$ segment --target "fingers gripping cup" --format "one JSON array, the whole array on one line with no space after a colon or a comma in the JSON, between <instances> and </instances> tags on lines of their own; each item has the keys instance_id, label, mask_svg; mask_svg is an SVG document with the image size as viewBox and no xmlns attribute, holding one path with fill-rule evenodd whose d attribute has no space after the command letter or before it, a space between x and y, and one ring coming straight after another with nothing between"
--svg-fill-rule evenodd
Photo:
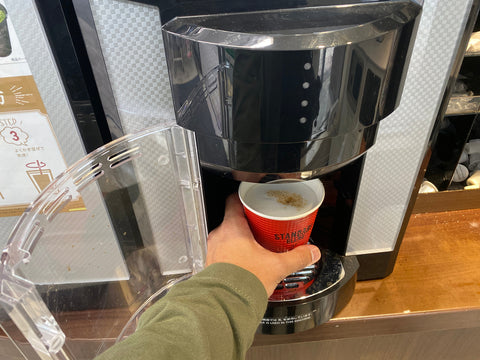
<instances>
[{"instance_id":1,"label":"fingers gripping cup","mask_svg":"<svg viewBox=\"0 0 480 360\"><path fill-rule=\"evenodd\" d=\"M245 214L255 239L265 248L275 252L285 252L308 242L315 220L318 209L324 199L325 191L322 183L318 179L306 181L287 179L289 180L276 180L265 184L242 182L239 188L239 196L244 208Z\"/></svg>"}]
</instances>

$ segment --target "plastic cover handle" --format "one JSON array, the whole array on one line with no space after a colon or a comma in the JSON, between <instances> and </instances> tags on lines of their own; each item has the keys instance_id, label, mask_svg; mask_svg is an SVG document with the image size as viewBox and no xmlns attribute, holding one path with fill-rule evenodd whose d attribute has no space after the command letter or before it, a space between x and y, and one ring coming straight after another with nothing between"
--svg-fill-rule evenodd
<instances>
[{"instance_id":1,"label":"plastic cover handle","mask_svg":"<svg viewBox=\"0 0 480 360\"><path fill-rule=\"evenodd\" d=\"M37 291L34 284L9 273L3 271L1 275L0 294L0 302L12 320L39 355L44 354L44 359L69 359L61 350L65 342L65 335L44 303Z\"/></svg>"}]
</instances>

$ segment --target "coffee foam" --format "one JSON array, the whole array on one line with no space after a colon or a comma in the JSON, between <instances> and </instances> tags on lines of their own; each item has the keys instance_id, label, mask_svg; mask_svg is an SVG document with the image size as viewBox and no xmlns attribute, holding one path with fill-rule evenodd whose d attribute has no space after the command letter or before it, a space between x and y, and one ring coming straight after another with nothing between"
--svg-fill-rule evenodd
<instances>
[{"instance_id":1,"label":"coffee foam","mask_svg":"<svg viewBox=\"0 0 480 360\"><path fill-rule=\"evenodd\" d=\"M289 182L285 183L278 183L256 184L246 191L243 197L244 203L250 208L260 214L272 217L276 217L285 218L298 216L306 213L313 209L318 205L319 201L315 192L303 182Z\"/></svg>"}]
</instances>

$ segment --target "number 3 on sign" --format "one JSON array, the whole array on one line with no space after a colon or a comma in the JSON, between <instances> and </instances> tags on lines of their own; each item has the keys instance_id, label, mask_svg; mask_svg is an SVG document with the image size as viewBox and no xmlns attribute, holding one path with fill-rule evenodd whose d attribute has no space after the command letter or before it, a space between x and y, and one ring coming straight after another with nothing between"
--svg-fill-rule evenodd
<instances>
[{"instance_id":1,"label":"number 3 on sign","mask_svg":"<svg viewBox=\"0 0 480 360\"><path fill-rule=\"evenodd\" d=\"M23 145L27 145L27 142L29 138L29 135L20 128L18 127L5 127L4 129L0 131L0 140L2 140L3 139L6 143L18 146Z\"/></svg>"},{"instance_id":2,"label":"number 3 on sign","mask_svg":"<svg viewBox=\"0 0 480 360\"><path fill-rule=\"evenodd\" d=\"M12 140L16 142L16 141L20 140L19 136L18 136L17 132L12 130L11 132L10 130L10 135L12 135Z\"/></svg>"}]
</instances>

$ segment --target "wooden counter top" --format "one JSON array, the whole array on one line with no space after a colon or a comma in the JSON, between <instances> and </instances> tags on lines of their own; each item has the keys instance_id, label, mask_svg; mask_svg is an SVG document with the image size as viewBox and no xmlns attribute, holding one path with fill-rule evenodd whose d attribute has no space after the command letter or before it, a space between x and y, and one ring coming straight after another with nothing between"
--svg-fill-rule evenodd
<instances>
[{"instance_id":1,"label":"wooden counter top","mask_svg":"<svg viewBox=\"0 0 480 360\"><path fill-rule=\"evenodd\" d=\"M472 210L412 215L400 249L393 273L384 279L378 280L357 282L354 296L348 305L336 317L342 318L411 312L432 311L461 308L463 309L480 308L480 209Z\"/></svg>"}]
</instances>

